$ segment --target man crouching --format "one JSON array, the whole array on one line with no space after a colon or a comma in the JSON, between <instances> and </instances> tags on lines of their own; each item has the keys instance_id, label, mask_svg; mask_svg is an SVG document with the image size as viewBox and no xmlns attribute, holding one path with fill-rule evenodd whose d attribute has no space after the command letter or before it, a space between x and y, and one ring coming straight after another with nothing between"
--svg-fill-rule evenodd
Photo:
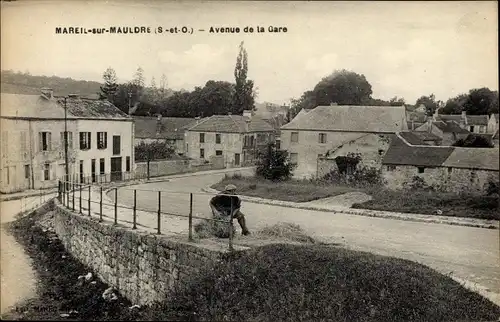
<instances>
[{"instance_id":1,"label":"man crouching","mask_svg":"<svg viewBox=\"0 0 500 322\"><path fill-rule=\"evenodd\" d=\"M236 218L238 222L241 227L243 236L251 234L246 225L245 218L244 214L240 210L241 206L241 202L240 198L235 195L237 186L230 184L225 187L225 190L211 199L210 204L212 211L216 211L223 214L225 216L230 216L231 206L233 210L232 218Z\"/></svg>"}]
</instances>

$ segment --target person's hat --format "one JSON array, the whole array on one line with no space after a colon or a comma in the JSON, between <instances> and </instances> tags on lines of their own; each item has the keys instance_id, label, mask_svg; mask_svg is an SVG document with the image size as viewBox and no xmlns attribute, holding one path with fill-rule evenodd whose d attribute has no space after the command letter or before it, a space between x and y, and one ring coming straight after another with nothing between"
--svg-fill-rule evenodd
<instances>
[{"instance_id":1,"label":"person's hat","mask_svg":"<svg viewBox=\"0 0 500 322\"><path fill-rule=\"evenodd\" d=\"M225 187L225 191L229 191L236 190L237 188L235 185L231 184L230 184Z\"/></svg>"}]
</instances>

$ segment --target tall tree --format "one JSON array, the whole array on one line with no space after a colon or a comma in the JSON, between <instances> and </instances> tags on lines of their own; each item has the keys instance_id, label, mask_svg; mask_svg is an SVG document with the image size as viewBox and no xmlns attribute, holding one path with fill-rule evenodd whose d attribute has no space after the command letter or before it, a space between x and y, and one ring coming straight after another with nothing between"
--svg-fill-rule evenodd
<instances>
[{"instance_id":1,"label":"tall tree","mask_svg":"<svg viewBox=\"0 0 500 322\"><path fill-rule=\"evenodd\" d=\"M396 96L392 98L391 98L389 102L389 105L392 106L400 106L405 105L405 101L404 98L399 98Z\"/></svg>"},{"instance_id":2,"label":"tall tree","mask_svg":"<svg viewBox=\"0 0 500 322\"><path fill-rule=\"evenodd\" d=\"M239 46L239 53L237 57L234 73L235 79L235 89L233 103L233 114L242 114L244 110L254 110L254 104L253 81L247 80L248 66L248 57L246 49L244 47L244 42L241 42Z\"/></svg>"},{"instance_id":3,"label":"tall tree","mask_svg":"<svg viewBox=\"0 0 500 322\"><path fill-rule=\"evenodd\" d=\"M328 105L331 103L336 103L340 105L360 105L362 104L371 98L372 90L371 84L366 79L364 75L343 69L344 70L337 70L330 75L324 78L314 87L313 91L316 105Z\"/></svg>"},{"instance_id":4,"label":"tall tree","mask_svg":"<svg viewBox=\"0 0 500 322\"><path fill-rule=\"evenodd\" d=\"M144 89L145 83L144 70L140 67L138 67L135 73L134 78L132 82L133 84L142 89L143 87Z\"/></svg>"},{"instance_id":5,"label":"tall tree","mask_svg":"<svg viewBox=\"0 0 500 322\"><path fill-rule=\"evenodd\" d=\"M499 109L499 96L498 91L493 91L488 88L478 88L474 89L471 89L468 94L461 94L448 100L443 108L442 112L446 114L459 114L463 111L466 111L470 115L488 115L494 113L498 113Z\"/></svg>"},{"instance_id":6,"label":"tall tree","mask_svg":"<svg viewBox=\"0 0 500 322\"><path fill-rule=\"evenodd\" d=\"M100 93L100 98L103 99L107 99L111 101L113 101L115 95L118 89L117 78L115 70L110 67L109 66L103 74L104 84L104 85L100 87L101 92Z\"/></svg>"}]
</instances>

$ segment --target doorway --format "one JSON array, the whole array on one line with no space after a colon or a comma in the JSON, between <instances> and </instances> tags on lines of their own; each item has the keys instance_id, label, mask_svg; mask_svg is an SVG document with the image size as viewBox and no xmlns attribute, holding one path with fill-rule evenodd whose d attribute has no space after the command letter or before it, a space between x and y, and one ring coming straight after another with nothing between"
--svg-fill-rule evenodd
<instances>
[{"instance_id":1,"label":"doorway","mask_svg":"<svg viewBox=\"0 0 500 322\"><path fill-rule=\"evenodd\" d=\"M111 181L121 181L122 179L122 157L112 157L111 160Z\"/></svg>"}]
</instances>

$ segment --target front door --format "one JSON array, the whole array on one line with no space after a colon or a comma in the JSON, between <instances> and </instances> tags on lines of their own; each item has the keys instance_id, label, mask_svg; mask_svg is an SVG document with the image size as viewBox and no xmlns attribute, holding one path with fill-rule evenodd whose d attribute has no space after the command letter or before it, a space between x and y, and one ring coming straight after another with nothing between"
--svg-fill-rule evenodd
<instances>
[{"instance_id":1,"label":"front door","mask_svg":"<svg viewBox=\"0 0 500 322\"><path fill-rule=\"evenodd\" d=\"M111 181L118 181L122 180L122 157L112 157L111 160Z\"/></svg>"},{"instance_id":2,"label":"front door","mask_svg":"<svg viewBox=\"0 0 500 322\"><path fill-rule=\"evenodd\" d=\"M237 153L235 155L235 165L238 166L240 165L240 155L241 154Z\"/></svg>"}]
</instances>

